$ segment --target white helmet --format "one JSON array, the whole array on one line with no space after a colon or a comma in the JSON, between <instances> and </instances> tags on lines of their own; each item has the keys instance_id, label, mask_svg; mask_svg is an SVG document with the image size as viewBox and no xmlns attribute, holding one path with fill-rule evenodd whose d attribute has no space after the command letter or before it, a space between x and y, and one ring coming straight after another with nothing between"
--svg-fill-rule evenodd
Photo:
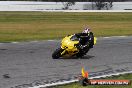
<instances>
[{"instance_id":1,"label":"white helmet","mask_svg":"<svg viewBox=\"0 0 132 88\"><path fill-rule=\"evenodd\" d=\"M90 32L90 28L85 28L82 33L89 33Z\"/></svg>"}]
</instances>

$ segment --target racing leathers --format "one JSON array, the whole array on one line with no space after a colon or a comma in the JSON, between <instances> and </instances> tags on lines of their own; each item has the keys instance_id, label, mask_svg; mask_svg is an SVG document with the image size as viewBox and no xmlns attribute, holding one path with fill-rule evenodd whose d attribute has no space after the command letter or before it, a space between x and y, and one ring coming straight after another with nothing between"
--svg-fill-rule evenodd
<instances>
[{"instance_id":1,"label":"racing leathers","mask_svg":"<svg viewBox=\"0 0 132 88\"><path fill-rule=\"evenodd\" d=\"M83 49L86 47L93 48L94 42L94 36L92 32L88 32L90 33L79 33L75 34L79 39L79 45L80 47L78 48Z\"/></svg>"}]
</instances>

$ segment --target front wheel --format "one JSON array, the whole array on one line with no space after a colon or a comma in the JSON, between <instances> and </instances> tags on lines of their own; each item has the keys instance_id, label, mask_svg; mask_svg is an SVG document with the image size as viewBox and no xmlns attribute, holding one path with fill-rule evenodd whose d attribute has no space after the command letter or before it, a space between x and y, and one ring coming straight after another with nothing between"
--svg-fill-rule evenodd
<instances>
[{"instance_id":1,"label":"front wheel","mask_svg":"<svg viewBox=\"0 0 132 88\"><path fill-rule=\"evenodd\" d=\"M52 57L53 59L57 59L61 57L61 53L63 52L63 49L59 48L57 49L53 52Z\"/></svg>"}]
</instances>

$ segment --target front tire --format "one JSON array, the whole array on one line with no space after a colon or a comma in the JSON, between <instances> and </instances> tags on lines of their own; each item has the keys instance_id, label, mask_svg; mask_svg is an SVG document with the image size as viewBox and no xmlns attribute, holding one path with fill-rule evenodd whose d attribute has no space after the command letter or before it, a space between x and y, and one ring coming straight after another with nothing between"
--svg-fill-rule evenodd
<instances>
[{"instance_id":1,"label":"front tire","mask_svg":"<svg viewBox=\"0 0 132 88\"><path fill-rule=\"evenodd\" d=\"M57 49L53 52L52 57L53 59L57 59L61 57L61 53L63 52L63 49L59 48Z\"/></svg>"}]
</instances>

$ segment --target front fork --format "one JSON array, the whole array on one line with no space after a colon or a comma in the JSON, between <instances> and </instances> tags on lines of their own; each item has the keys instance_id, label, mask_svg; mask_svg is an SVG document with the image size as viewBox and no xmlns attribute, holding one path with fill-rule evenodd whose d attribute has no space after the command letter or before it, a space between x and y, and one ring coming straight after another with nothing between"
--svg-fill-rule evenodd
<instances>
[{"instance_id":1,"label":"front fork","mask_svg":"<svg viewBox=\"0 0 132 88\"><path fill-rule=\"evenodd\" d=\"M62 50L61 55L64 55L66 52L66 46L65 48L61 47L61 48L63 51Z\"/></svg>"},{"instance_id":2,"label":"front fork","mask_svg":"<svg viewBox=\"0 0 132 88\"><path fill-rule=\"evenodd\" d=\"M67 52L66 51L64 48L63 50L64 51L60 54L63 55Z\"/></svg>"}]
</instances>

